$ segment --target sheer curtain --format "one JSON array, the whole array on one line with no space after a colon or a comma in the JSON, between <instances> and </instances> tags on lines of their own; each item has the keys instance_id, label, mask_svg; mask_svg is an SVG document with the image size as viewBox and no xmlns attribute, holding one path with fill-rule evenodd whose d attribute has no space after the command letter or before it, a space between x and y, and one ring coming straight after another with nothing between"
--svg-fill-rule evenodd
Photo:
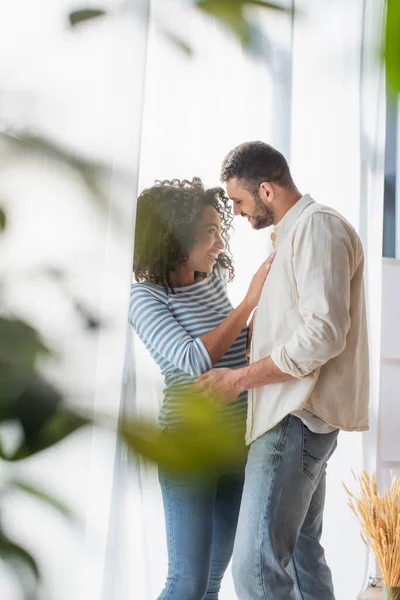
<instances>
[{"instance_id":1,"label":"sheer curtain","mask_svg":"<svg viewBox=\"0 0 400 600\"><path fill-rule=\"evenodd\" d=\"M377 423L379 407L380 342L381 336L381 300L385 111L385 93L383 68L379 61L379 50L383 28L385 5L384 0L323 0L317 3L310 0L297 0L296 5L305 17L296 20L293 47L292 146L292 167L295 180L303 191L308 191L318 201L334 207L348 219L361 235L365 251L366 263L365 269L370 343L371 387L371 431L365 434L341 434L338 449L329 464L327 500L325 519L324 540L333 573L338 600L353 599L364 585L366 577L371 574L367 552L360 538L357 521L346 506L346 497L340 482L352 483L351 469L359 473L364 467L371 471L376 468L377 437Z\"/></svg>"},{"instance_id":2,"label":"sheer curtain","mask_svg":"<svg viewBox=\"0 0 400 600\"><path fill-rule=\"evenodd\" d=\"M298 15L294 21L287 15L261 11L257 14L258 32L251 54L245 53L232 37L185 0L152 0L149 16L149 0L104 0L100 5L112 14L109 18L84 24L73 32L66 27L69 11L98 5L94 2L41 0L39 7L28 0L14 0L0 20L2 50L0 58L2 125L27 125L79 154L114 164L105 178L107 192L101 214L79 178L42 157L1 171L0 192L12 217L2 248L1 276L7 279L5 294L15 313L33 322L62 354L64 361L49 373L63 388L71 402L83 403L97 415L104 411L157 416L163 383L150 358L126 326L132 250L135 192L161 178L201 176L207 185L217 184L221 160L232 147L245 140L263 139L287 154L299 189L340 210L362 234L366 252L367 287L371 341L371 433L342 435L338 451L330 465L324 537L339 600L353 599L365 578L367 556L359 539L358 526L346 506L340 480L349 480L349 469L375 468L379 385L384 109L384 78L377 59L384 12L384 0L295 0ZM85 522L85 533L67 534L57 520L17 500L4 507L3 516L18 539L29 542L44 565L50 596L56 600L75 598L86 600L153 600L162 587L166 571L164 519L155 469L127 457L114 436L90 430L77 435L22 468L31 476L61 494ZM229 292L235 304L243 297L253 272L270 251L269 232L252 232L247 223L236 220L232 247L238 275ZM100 333L81 332L80 321L67 300L72 295L106 323ZM60 266L67 274L65 289L32 274L41 266ZM162 28L183 38L195 51L191 58L160 32ZM224 583L221 600L233 600L235 596L229 575Z\"/></svg>"},{"instance_id":3,"label":"sheer curtain","mask_svg":"<svg viewBox=\"0 0 400 600\"><path fill-rule=\"evenodd\" d=\"M301 191L339 210L361 233L366 253L366 274L371 346L371 432L367 434L342 434L338 450L329 467L324 539L334 578L338 600L349 600L358 594L368 574L367 553L360 539L357 522L348 510L341 481L351 482L351 469L374 468L376 449L376 423L379 404L380 303L382 210L383 194L384 80L381 67L377 59L384 14L384 0L295 0L297 15L293 23L289 17L260 13L260 24L267 35L249 56L212 21L194 13L188 3L174 2L174 10L167 13L172 4L154 0L151 11L140 170L140 188L151 185L155 179L200 176L210 185L217 182L220 163L227 151L240 142L253 139L264 139L282 150L290 161L294 177ZM152 600L161 589L166 571L166 557L162 508L155 471L138 462L136 472L136 518L135 561L135 597ZM255 232L236 219L232 248L238 273L229 291L234 304L240 300L256 267L270 250L268 231ZM161 399L162 379L138 339L131 340L135 355L135 411L156 416ZM189 58L161 38L156 26L159 21L167 22L172 13L176 30L185 32L195 54ZM235 597L229 573L220 598L230 600Z\"/></svg>"},{"instance_id":4,"label":"sheer curtain","mask_svg":"<svg viewBox=\"0 0 400 600\"><path fill-rule=\"evenodd\" d=\"M120 409L130 280L135 198L138 170L148 12L148 0L104 0L100 3L74 0L13 1L0 6L0 128L27 128L68 152L71 162L59 161L43 152L3 153L0 180L1 204L8 216L7 230L1 240L0 273L5 310L33 324L57 355L46 367L46 376L63 391L67 402L92 411L95 416L103 412L118 416ZM126 571L122 560L109 560L116 520L110 524L116 465L120 465L115 434L87 428L47 451L9 469L61 498L77 515L80 527L70 528L54 512L21 495L2 500L2 524L10 534L36 556L43 575L44 597L53 600L94 600L123 598L113 580L116 564ZM85 184L82 172L70 166L78 158L108 165L96 183L102 191L101 197ZM67 17L71 11L100 5L108 15L71 28ZM20 590L1 570L1 600L22 600ZM100 330L84 328L84 313L103 323ZM59 278L51 277L50 271L62 273Z\"/></svg>"},{"instance_id":5,"label":"sheer curtain","mask_svg":"<svg viewBox=\"0 0 400 600\"><path fill-rule=\"evenodd\" d=\"M151 8L139 183L139 189L152 185L155 179L188 178L199 175L208 186L218 185L220 165L225 154L238 143L252 139L266 139L284 151L289 147L290 97L290 50L292 27L290 16L258 11L259 33L252 54L245 52L236 41L211 19L203 16L187 2L154 0ZM156 470L138 462L131 488L131 502L140 511L133 515L131 546L134 558L133 597L142 600L154 600L162 589L166 575L166 555L163 511ZM230 286L230 294L234 305L242 298L252 275L271 250L269 236L266 232L249 232L247 223L236 220L231 247L236 266L236 279ZM136 414L150 414L156 419L162 397L163 384L160 374L136 337L132 342L136 383L134 399ZM160 22L183 37L193 49L193 56L189 57L160 34ZM236 597L229 572L223 584L221 600L230 600ZM127 360L127 389L132 379L128 372L133 367ZM131 396L128 391L124 396L129 404Z\"/></svg>"}]
</instances>

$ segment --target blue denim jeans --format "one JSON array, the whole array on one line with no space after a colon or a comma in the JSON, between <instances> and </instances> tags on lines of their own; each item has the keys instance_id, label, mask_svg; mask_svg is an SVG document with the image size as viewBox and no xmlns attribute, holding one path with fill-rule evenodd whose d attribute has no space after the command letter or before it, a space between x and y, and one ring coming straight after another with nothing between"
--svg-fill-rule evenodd
<instances>
[{"instance_id":1,"label":"blue denim jeans","mask_svg":"<svg viewBox=\"0 0 400 600\"><path fill-rule=\"evenodd\" d=\"M157 600L217 600L222 579L232 555L243 487L244 470L240 473L226 473L201 479L193 477L178 477L160 470L159 474L165 514L168 556L168 575L165 587Z\"/></svg>"},{"instance_id":2,"label":"blue denim jeans","mask_svg":"<svg viewBox=\"0 0 400 600\"><path fill-rule=\"evenodd\" d=\"M278 425L251 444L247 462L243 494L233 558L233 577L238 600L335 600L330 570L326 563L323 549L320 543L325 498L326 464L336 447L338 431L326 434L314 434L297 417L289 415Z\"/></svg>"}]
</instances>

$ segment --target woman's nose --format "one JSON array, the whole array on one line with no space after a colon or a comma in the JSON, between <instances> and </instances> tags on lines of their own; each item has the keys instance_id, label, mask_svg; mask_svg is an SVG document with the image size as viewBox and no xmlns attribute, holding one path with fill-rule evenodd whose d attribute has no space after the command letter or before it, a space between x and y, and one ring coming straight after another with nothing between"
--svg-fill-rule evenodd
<instances>
[{"instance_id":1,"label":"woman's nose","mask_svg":"<svg viewBox=\"0 0 400 600\"><path fill-rule=\"evenodd\" d=\"M215 244L218 249L223 250L225 247L225 245L223 240L219 235L218 238Z\"/></svg>"}]
</instances>

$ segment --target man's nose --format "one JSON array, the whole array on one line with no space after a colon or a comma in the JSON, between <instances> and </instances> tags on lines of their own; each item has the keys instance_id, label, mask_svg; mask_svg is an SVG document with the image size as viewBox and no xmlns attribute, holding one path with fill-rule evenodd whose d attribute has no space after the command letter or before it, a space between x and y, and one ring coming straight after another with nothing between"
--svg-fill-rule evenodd
<instances>
[{"instance_id":1,"label":"man's nose","mask_svg":"<svg viewBox=\"0 0 400 600\"><path fill-rule=\"evenodd\" d=\"M234 215L237 216L241 214L242 214L242 213L241 209L239 205L234 204Z\"/></svg>"}]
</instances>

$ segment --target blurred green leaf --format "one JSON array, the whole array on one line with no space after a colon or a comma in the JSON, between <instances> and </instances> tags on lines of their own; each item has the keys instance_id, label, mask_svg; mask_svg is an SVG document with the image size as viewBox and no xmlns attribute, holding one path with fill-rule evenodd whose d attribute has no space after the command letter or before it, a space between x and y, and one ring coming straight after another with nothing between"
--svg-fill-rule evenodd
<instances>
[{"instance_id":1,"label":"blurred green leaf","mask_svg":"<svg viewBox=\"0 0 400 600\"><path fill-rule=\"evenodd\" d=\"M37 135L28 131L23 130L12 134L10 133L0 132L0 140L12 146L16 149L27 151L31 153L40 153L61 162L68 163L77 168L82 164L95 170L102 170L103 166L98 163L80 158L55 142L40 135Z\"/></svg>"},{"instance_id":2,"label":"blurred green leaf","mask_svg":"<svg viewBox=\"0 0 400 600\"><path fill-rule=\"evenodd\" d=\"M3 209L0 208L0 232L1 232L5 229L6 225L6 215Z\"/></svg>"},{"instance_id":3,"label":"blurred green leaf","mask_svg":"<svg viewBox=\"0 0 400 600\"><path fill-rule=\"evenodd\" d=\"M103 16L106 14L104 10L100 9L85 9L83 10L78 10L73 12L69 14L69 19L71 26L75 26L81 22L89 20Z\"/></svg>"},{"instance_id":4,"label":"blurred green leaf","mask_svg":"<svg viewBox=\"0 0 400 600\"><path fill-rule=\"evenodd\" d=\"M3 457L10 461L15 461L25 459L54 445L58 443L82 427L87 425L91 422L89 418L75 413L71 411L59 410L52 418L48 419L40 430L29 436L21 446L13 454Z\"/></svg>"},{"instance_id":5,"label":"blurred green leaf","mask_svg":"<svg viewBox=\"0 0 400 600\"><path fill-rule=\"evenodd\" d=\"M27 440L35 437L47 421L51 419L58 409L62 401L62 397L61 393L39 375L34 372L28 377L23 370L15 369L8 369L0 383L0 389L2 393L0 405L0 420L15 420L20 422ZM0 367L0 375L3 375L3 371Z\"/></svg>"},{"instance_id":6,"label":"blurred green leaf","mask_svg":"<svg viewBox=\"0 0 400 600\"><path fill-rule=\"evenodd\" d=\"M275 2L269 2L261 0L196 0L196 5L198 9L209 14L221 22L234 33L245 46L249 46L252 40L252 25L246 14L246 8L251 7L261 7L266 9L284 12L291 12L286 8Z\"/></svg>"},{"instance_id":7,"label":"blurred green leaf","mask_svg":"<svg viewBox=\"0 0 400 600\"><path fill-rule=\"evenodd\" d=\"M186 42L180 37L178 35L163 27L161 27L161 32L164 36L171 44L175 46L185 54L189 57L193 55L193 51L190 45Z\"/></svg>"},{"instance_id":8,"label":"blurred green leaf","mask_svg":"<svg viewBox=\"0 0 400 600\"><path fill-rule=\"evenodd\" d=\"M27 421L32 420L31 413L35 411L35 416L44 412L44 400L37 399L38 393L30 393L35 389L40 388L39 396L43 391L49 401L50 389L35 372L35 367L39 359L50 356L50 351L34 328L23 321L18 319L12 319L0 318L0 420L10 419L23 421L25 414ZM36 401L35 405L30 404L32 394ZM46 412L49 412L48 400ZM53 393L51 398L55 400Z\"/></svg>"},{"instance_id":9,"label":"blurred green leaf","mask_svg":"<svg viewBox=\"0 0 400 600\"><path fill-rule=\"evenodd\" d=\"M39 273L42 273L55 280L61 282L65 277L65 272L63 271L59 268L52 266L48 266L50 267L42 267L39 269Z\"/></svg>"},{"instance_id":10,"label":"blurred green leaf","mask_svg":"<svg viewBox=\"0 0 400 600\"><path fill-rule=\"evenodd\" d=\"M243 15L243 3L239 0L197 0L197 7L220 21L235 34L245 46L249 45L251 38L251 30L250 25Z\"/></svg>"},{"instance_id":11,"label":"blurred green leaf","mask_svg":"<svg viewBox=\"0 0 400 600\"><path fill-rule=\"evenodd\" d=\"M102 323L100 319L93 314L78 300L74 300L73 303L77 312L81 316L84 321L86 329L96 331L101 327Z\"/></svg>"},{"instance_id":12,"label":"blurred green leaf","mask_svg":"<svg viewBox=\"0 0 400 600\"><path fill-rule=\"evenodd\" d=\"M153 423L142 421L124 421L121 426L121 435L126 444L130 449L166 469L179 473L200 473L218 468L227 469L243 466L247 452L244 443L244 432L236 430L227 425L219 408L202 395L189 393L183 402L182 426L177 429L166 434L161 432L158 426Z\"/></svg>"},{"instance_id":13,"label":"blurred green leaf","mask_svg":"<svg viewBox=\"0 0 400 600\"><path fill-rule=\"evenodd\" d=\"M16 563L28 568L30 572L36 580L40 578L40 574L38 566L35 560L29 552L22 547L11 540L0 531L0 558L5 561L11 563L14 568L15 568Z\"/></svg>"},{"instance_id":14,"label":"blurred green leaf","mask_svg":"<svg viewBox=\"0 0 400 600\"><path fill-rule=\"evenodd\" d=\"M11 148L23 158L38 156L57 162L61 165L70 169L79 177L98 206L107 212L107 218L109 218L109 188L106 184L107 179L112 178L122 184L132 186L133 182L133 177L132 173L120 168L115 164L109 165L80 156L43 136L34 134L28 131L24 130L12 133L0 132L0 151L3 145L3 153L8 160L12 155ZM126 226L126 221L118 208L113 213L112 217L115 221L116 225L122 228Z\"/></svg>"},{"instance_id":15,"label":"blurred green leaf","mask_svg":"<svg viewBox=\"0 0 400 600\"><path fill-rule=\"evenodd\" d=\"M289 9L276 2L270 2L262 0L239 0L243 4L251 6L252 5L264 8L266 9L275 10L282 12L291 12L291 9Z\"/></svg>"},{"instance_id":16,"label":"blurred green leaf","mask_svg":"<svg viewBox=\"0 0 400 600\"><path fill-rule=\"evenodd\" d=\"M64 502L40 488L28 482L16 478L8 481L7 483L7 487L21 491L56 510L58 512L64 517L70 521L77 521L76 515L73 512Z\"/></svg>"},{"instance_id":17,"label":"blurred green leaf","mask_svg":"<svg viewBox=\"0 0 400 600\"><path fill-rule=\"evenodd\" d=\"M17 134L13 135L9 133L0 132L0 141L18 151L31 156L38 154L59 162L67 166L77 172L94 198L104 206L108 206L107 197L99 182L101 178L111 171L109 167L104 164L89 160L79 156L62 147L58 144L42 136L36 135L26 131L22 131ZM125 178L125 174L118 172L114 169L113 173L121 179Z\"/></svg>"},{"instance_id":18,"label":"blurred green leaf","mask_svg":"<svg viewBox=\"0 0 400 600\"><path fill-rule=\"evenodd\" d=\"M386 63L386 71L388 86L392 92L400 92L400 4L399 0L387 0L386 34L385 39L384 56Z\"/></svg>"},{"instance_id":19,"label":"blurred green leaf","mask_svg":"<svg viewBox=\"0 0 400 600\"><path fill-rule=\"evenodd\" d=\"M50 351L46 346L40 336L35 329L22 320L16 319L8 319L0 317L0 363L12 365L20 365L23 367L33 367L37 359L50 355Z\"/></svg>"}]
</instances>

